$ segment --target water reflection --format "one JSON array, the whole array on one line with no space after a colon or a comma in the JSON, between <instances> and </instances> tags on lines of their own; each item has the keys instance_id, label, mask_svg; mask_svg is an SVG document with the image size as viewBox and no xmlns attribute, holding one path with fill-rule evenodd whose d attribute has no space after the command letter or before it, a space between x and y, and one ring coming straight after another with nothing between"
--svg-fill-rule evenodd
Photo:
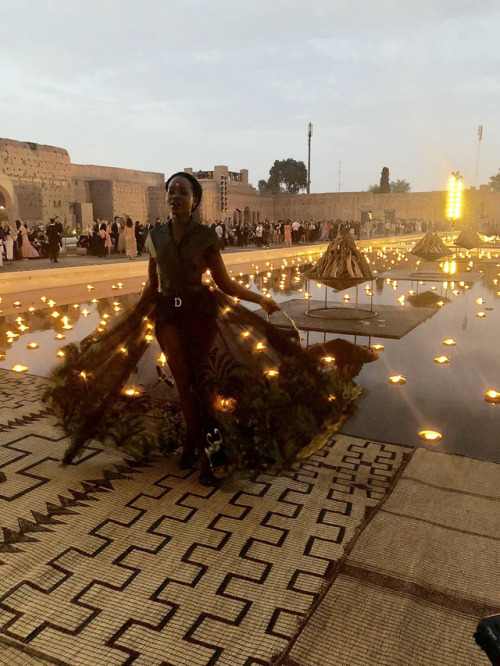
<instances>
[{"instance_id":1,"label":"water reflection","mask_svg":"<svg viewBox=\"0 0 500 666\"><path fill-rule=\"evenodd\" d=\"M358 287L357 298L360 305L371 303L406 308L439 304L436 314L399 340L357 336L357 342L381 348L378 362L364 366L358 381L364 388L356 412L343 429L348 433L380 441L427 446L500 462L500 406L484 399L488 390L500 391L500 357L497 340L500 327L500 262L497 251L460 252L454 261L435 263L431 268L443 275L440 279L428 277L429 271L401 246L393 245L365 252L375 279ZM121 311L136 302L141 285L140 279L130 279L120 288L111 289L111 283L92 282L94 289L88 292L86 285L64 290L39 291L5 297L0 305L0 367L12 369L15 364L27 365L29 373L47 376L58 361L57 352L68 343L79 341L96 329L106 328ZM312 282L308 283L301 274L307 265L296 260L253 267L248 273L240 274L234 278L254 291L269 292L279 303L294 298L305 298L308 289L313 300L325 300L325 286ZM155 342L141 366L141 380L147 384L154 377L154 362L159 352ZM343 306L345 293L355 302L357 290L353 288L339 294L328 290L329 303ZM306 337L311 345L336 336L352 340L353 336L310 332ZM473 283L465 279L456 280L453 275L484 272L481 279ZM426 429L442 434L442 440L421 440L419 433ZM404 384L392 384L388 378L399 374L407 380ZM449 363L438 363L433 360L445 355L443 345L448 345L446 350ZM418 275L402 280L402 270ZM56 302L49 307L49 298Z\"/></svg>"}]
</instances>

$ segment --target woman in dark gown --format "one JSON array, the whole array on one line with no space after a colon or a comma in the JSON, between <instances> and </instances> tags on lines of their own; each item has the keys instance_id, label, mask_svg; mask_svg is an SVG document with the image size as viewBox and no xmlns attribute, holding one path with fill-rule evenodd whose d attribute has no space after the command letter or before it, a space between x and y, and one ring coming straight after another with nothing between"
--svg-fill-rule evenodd
<instances>
[{"instance_id":1,"label":"woman in dark gown","mask_svg":"<svg viewBox=\"0 0 500 666\"><path fill-rule=\"evenodd\" d=\"M217 336L217 302L209 287L202 283L202 275L209 269L217 286L227 295L258 304L270 314L280 309L273 300L251 292L229 277L222 259L218 237L214 230L195 221L192 216L201 201L202 189L197 179L186 173L176 173L166 182L167 202L172 216L167 224L153 228L148 236L145 248L150 253L148 290L155 299L156 336L176 383L187 428L186 438L180 463L183 468L191 467L197 458L197 451L201 452L201 465L200 482L207 485L214 481L204 450L206 424L202 423L202 415L210 411L209 405L201 405L202 393L197 386L197 377L202 373Z\"/></svg>"},{"instance_id":2,"label":"woman in dark gown","mask_svg":"<svg viewBox=\"0 0 500 666\"><path fill-rule=\"evenodd\" d=\"M69 464L91 439L110 443L128 454L142 458L175 450L182 438L178 403L157 399L151 390L126 392L125 387L151 341L153 327L176 383L186 427L180 466L190 469L200 457L200 483L217 486L217 478L229 468L260 469L290 464L305 450L311 451L326 441L324 437L340 426L349 405L361 390L352 381L364 363L376 359L376 353L340 339L302 349L298 333L284 332L237 302L241 299L259 304L269 315L280 308L271 298L248 291L228 275L222 259L216 232L192 219L202 197L201 186L191 174L176 173L167 181L167 197L172 220L151 229L144 248L150 253L149 281L138 303L103 330L102 326L78 344L71 344L64 348L64 361L54 370L46 397L72 439L62 461ZM208 269L215 284L203 284L202 277ZM160 367L156 366L161 381L167 379Z\"/></svg>"}]
</instances>

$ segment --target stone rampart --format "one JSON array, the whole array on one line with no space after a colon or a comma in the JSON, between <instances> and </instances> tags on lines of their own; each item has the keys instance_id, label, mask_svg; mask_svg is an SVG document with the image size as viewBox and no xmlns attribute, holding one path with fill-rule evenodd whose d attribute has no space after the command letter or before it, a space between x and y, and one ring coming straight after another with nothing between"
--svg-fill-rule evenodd
<instances>
[{"instance_id":1,"label":"stone rampart","mask_svg":"<svg viewBox=\"0 0 500 666\"><path fill-rule=\"evenodd\" d=\"M46 222L52 217L59 216L63 223L71 220L70 207L73 197L71 178L71 166L68 152L60 148L28 142L22 142L5 139L0 139L0 176L11 184L16 201L9 201L9 219L17 217L30 224Z\"/></svg>"}]
</instances>

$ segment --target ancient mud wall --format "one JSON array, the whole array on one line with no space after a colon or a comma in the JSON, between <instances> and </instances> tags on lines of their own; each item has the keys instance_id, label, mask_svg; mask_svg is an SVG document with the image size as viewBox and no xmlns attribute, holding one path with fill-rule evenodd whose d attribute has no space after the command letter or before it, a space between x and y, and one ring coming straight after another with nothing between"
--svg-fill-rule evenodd
<instances>
[{"instance_id":1,"label":"ancient mud wall","mask_svg":"<svg viewBox=\"0 0 500 666\"><path fill-rule=\"evenodd\" d=\"M70 207L73 197L71 178L71 166L68 152L60 148L28 142L22 142L5 139L0 139L0 174L4 180L11 184L16 201L9 213L9 217L14 215L31 224L46 222L52 217L58 215L63 223L71 220Z\"/></svg>"},{"instance_id":2,"label":"ancient mud wall","mask_svg":"<svg viewBox=\"0 0 500 666\"><path fill-rule=\"evenodd\" d=\"M386 211L395 211L396 218L409 219L417 219L439 223L445 223L446 191L434 191L399 194L374 194L370 192L358 192L288 195L281 195L273 198L273 211L274 219L323 220L350 220L361 221L363 213L371 213L373 218L384 219ZM493 193L487 185L483 185L477 190L473 189L465 190L463 194L462 218L480 229L500 225L500 193Z\"/></svg>"}]
</instances>

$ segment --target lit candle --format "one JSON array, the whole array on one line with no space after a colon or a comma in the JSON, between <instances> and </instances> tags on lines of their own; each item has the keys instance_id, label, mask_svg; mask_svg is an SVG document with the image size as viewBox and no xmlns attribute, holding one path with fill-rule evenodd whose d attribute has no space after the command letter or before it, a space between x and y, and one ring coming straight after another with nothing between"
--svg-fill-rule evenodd
<instances>
[{"instance_id":1,"label":"lit candle","mask_svg":"<svg viewBox=\"0 0 500 666\"><path fill-rule=\"evenodd\" d=\"M27 349L31 349L31 350L39 348L39 344L35 342L32 342L27 345Z\"/></svg>"},{"instance_id":2,"label":"lit candle","mask_svg":"<svg viewBox=\"0 0 500 666\"><path fill-rule=\"evenodd\" d=\"M326 363L331 363L335 362L335 358L330 356L325 356L324 358L323 356L321 360L325 362Z\"/></svg>"},{"instance_id":3,"label":"lit candle","mask_svg":"<svg viewBox=\"0 0 500 666\"><path fill-rule=\"evenodd\" d=\"M454 346L457 344L455 340L451 338L450 338L443 340L443 344L447 346Z\"/></svg>"},{"instance_id":4,"label":"lit candle","mask_svg":"<svg viewBox=\"0 0 500 666\"><path fill-rule=\"evenodd\" d=\"M406 383L406 379L404 376L400 375L394 375L396 376L392 376L389 378L391 383L399 385L405 384Z\"/></svg>"},{"instance_id":5,"label":"lit candle","mask_svg":"<svg viewBox=\"0 0 500 666\"><path fill-rule=\"evenodd\" d=\"M20 373L24 372L28 370L28 367L20 364L17 364L13 366L12 370L18 373Z\"/></svg>"},{"instance_id":6,"label":"lit candle","mask_svg":"<svg viewBox=\"0 0 500 666\"><path fill-rule=\"evenodd\" d=\"M492 404L500 404L500 392L493 389L489 389L485 394L484 398L488 402Z\"/></svg>"},{"instance_id":7,"label":"lit candle","mask_svg":"<svg viewBox=\"0 0 500 666\"><path fill-rule=\"evenodd\" d=\"M486 313L484 312L477 312L476 315L476 317L480 318L484 318L486 317Z\"/></svg>"},{"instance_id":8,"label":"lit candle","mask_svg":"<svg viewBox=\"0 0 500 666\"><path fill-rule=\"evenodd\" d=\"M442 355L435 358L434 357L434 362L438 363L439 364L444 364L449 363L450 358L447 356Z\"/></svg>"},{"instance_id":9,"label":"lit candle","mask_svg":"<svg viewBox=\"0 0 500 666\"><path fill-rule=\"evenodd\" d=\"M140 391L133 387L129 387L125 389L124 388L123 393L126 395L131 397L140 395Z\"/></svg>"},{"instance_id":10,"label":"lit candle","mask_svg":"<svg viewBox=\"0 0 500 666\"><path fill-rule=\"evenodd\" d=\"M385 348L386 347L382 344L373 344L371 348L377 351L383 351Z\"/></svg>"},{"instance_id":11,"label":"lit candle","mask_svg":"<svg viewBox=\"0 0 500 666\"><path fill-rule=\"evenodd\" d=\"M436 431L430 430L423 430L419 432L419 437L425 441L436 442L442 439L442 434Z\"/></svg>"}]
</instances>

